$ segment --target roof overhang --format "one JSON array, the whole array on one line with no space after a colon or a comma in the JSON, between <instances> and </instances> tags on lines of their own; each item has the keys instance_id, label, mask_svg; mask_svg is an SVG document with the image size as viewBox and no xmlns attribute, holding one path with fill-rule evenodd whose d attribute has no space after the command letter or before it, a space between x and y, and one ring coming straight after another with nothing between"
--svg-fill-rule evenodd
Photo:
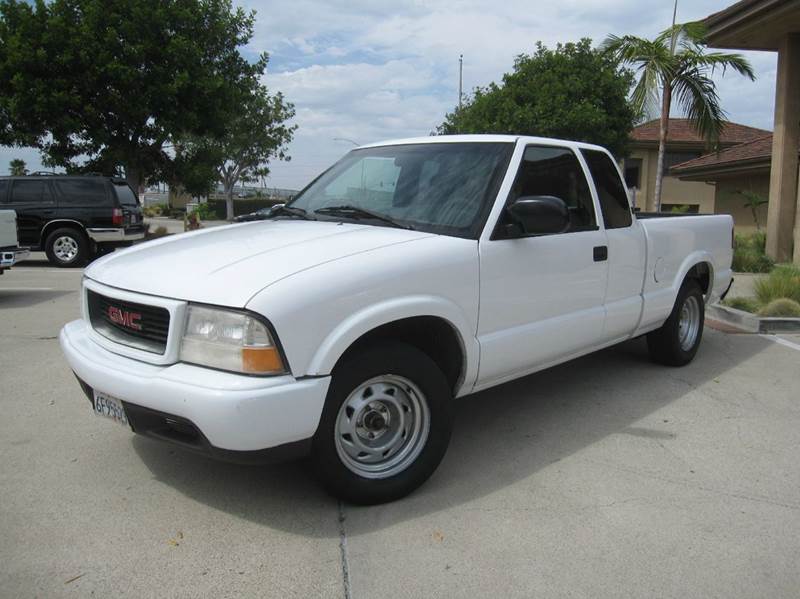
<instances>
[{"instance_id":1,"label":"roof overhang","mask_svg":"<svg viewBox=\"0 0 800 599\"><path fill-rule=\"evenodd\" d=\"M771 156L763 156L745 160L700 166L692 168L671 169L670 175L686 181L714 181L727 178L734 176L764 174L768 175L770 171L771 160Z\"/></svg>"},{"instance_id":2,"label":"roof overhang","mask_svg":"<svg viewBox=\"0 0 800 599\"><path fill-rule=\"evenodd\" d=\"M777 51L781 40L789 33L800 32L800 0L742 0L727 8L708 17L703 21L707 28L706 40L712 48Z\"/></svg>"}]
</instances>

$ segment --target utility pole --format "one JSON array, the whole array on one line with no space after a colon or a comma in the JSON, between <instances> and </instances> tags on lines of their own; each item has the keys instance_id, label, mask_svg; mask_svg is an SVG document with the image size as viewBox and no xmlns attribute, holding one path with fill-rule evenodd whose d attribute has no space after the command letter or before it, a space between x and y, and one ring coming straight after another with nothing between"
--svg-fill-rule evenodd
<instances>
[{"instance_id":1,"label":"utility pole","mask_svg":"<svg viewBox=\"0 0 800 599\"><path fill-rule=\"evenodd\" d=\"M458 107L460 112L462 106L462 101L463 95L462 91L463 81L463 53L459 57L459 78L458 101Z\"/></svg>"},{"instance_id":2,"label":"utility pole","mask_svg":"<svg viewBox=\"0 0 800 599\"><path fill-rule=\"evenodd\" d=\"M678 0L675 0L674 5L673 17L672 24L672 30L673 32L671 40L671 54L674 55L675 53L677 41L677 37L675 34L676 19L677 15Z\"/></svg>"}]
</instances>

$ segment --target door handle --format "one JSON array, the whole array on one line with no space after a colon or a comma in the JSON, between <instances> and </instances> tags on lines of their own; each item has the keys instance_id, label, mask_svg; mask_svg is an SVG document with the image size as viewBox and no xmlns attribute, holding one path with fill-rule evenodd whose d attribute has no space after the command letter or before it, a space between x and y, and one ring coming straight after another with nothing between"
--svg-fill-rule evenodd
<instances>
[{"instance_id":1,"label":"door handle","mask_svg":"<svg viewBox=\"0 0 800 599\"><path fill-rule=\"evenodd\" d=\"M607 261L608 257L608 246L597 246L593 248L593 258L595 262Z\"/></svg>"}]
</instances>

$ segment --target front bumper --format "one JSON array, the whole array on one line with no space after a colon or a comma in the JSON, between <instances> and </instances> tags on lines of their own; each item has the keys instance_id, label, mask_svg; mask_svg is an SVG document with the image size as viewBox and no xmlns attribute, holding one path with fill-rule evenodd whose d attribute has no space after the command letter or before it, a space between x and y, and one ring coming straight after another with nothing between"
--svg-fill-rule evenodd
<instances>
[{"instance_id":1,"label":"front bumper","mask_svg":"<svg viewBox=\"0 0 800 599\"><path fill-rule=\"evenodd\" d=\"M236 457L241 452L261 452L271 448L300 446L305 444L316 432L331 377L296 379L289 375L274 377L255 377L219 371L182 363L166 366L150 364L116 354L100 346L90 338L88 324L81 319L67 324L61 331L60 344L70 366L89 395L94 388L122 400L129 411L134 430L183 445L180 435L164 435L163 425L171 419L177 424L174 429L181 433L182 425L195 428L200 435L190 447L215 456L236 461L252 461Z\"/></svg>"}]
</instances>

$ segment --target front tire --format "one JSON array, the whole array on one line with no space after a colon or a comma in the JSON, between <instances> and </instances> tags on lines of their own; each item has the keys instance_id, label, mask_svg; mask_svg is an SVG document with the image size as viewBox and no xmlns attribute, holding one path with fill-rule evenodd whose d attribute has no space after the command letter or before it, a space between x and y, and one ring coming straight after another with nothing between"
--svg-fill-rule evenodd
<instances>
[{"instance_id":1,"label":"front tire","mask_svg":"<svg viewBox=\"0 0 800 599\"><path fill-rule=\"evenodd\" d=\"M423 352L412 346L397 342L383 342L368 347L351 355L335 368L318 429L313 442L311 457L317 476L330 493L353 503L364 504L382 503L401 498L416 489L430 477L444 456L450 438L453 417L452 394L446 378L436 364Z\"/></svg>"},{"instance_id":2,"label":"front tire","mask_svg":"<svg viewBox=\"0 0 800 599\"><path fill-rule=\"evenodd\" d=\"M89 249L89 244L87 238L78 230L71 228L60 228L52 232L47 238L45 245L45 251L49 261L54 265L60 267L71 267L82 266L86 261Z\"/></svg>"},{"instance_id":3,"label":"front tire","mask_svg":"<svg viewBox=\"0 0 800 599\"><path fill-rule=\"evenodd\" d=\"M662 327L648 334L647 339L648 347L651 358L658 363L671 366L683 366L692 361L698 350L702 337L704 326L704 300L701 288L697 281L688 278L683 284L679 292L673 309L669 317Z\"/></svg>"}]
</instances>

